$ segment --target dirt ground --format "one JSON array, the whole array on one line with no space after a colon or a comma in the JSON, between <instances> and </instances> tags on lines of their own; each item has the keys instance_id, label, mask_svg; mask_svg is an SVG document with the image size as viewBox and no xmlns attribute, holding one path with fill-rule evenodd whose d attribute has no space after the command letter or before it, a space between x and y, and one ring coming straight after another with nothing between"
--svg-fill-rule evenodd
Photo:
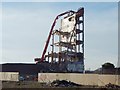
<instances>
[{"instance_id":1,"label":"dirt ground","mask_svg":"<svg viewBox=\"0 0 120 90\"><path fill-rule=\"evenodd\" d=\"M2 81L2 90L15 90L13 89L18 90L34 90L32 89L37 90L120 90L120 88L105 87L92 86L88 86L82 85L78 86L66 87L58 87L60 86L56 87L50 85L52 84L48 83L40 83L36 81L21 81L15 82L11 81L13 82L9 81Z\"/></svg>"}]
</instances>

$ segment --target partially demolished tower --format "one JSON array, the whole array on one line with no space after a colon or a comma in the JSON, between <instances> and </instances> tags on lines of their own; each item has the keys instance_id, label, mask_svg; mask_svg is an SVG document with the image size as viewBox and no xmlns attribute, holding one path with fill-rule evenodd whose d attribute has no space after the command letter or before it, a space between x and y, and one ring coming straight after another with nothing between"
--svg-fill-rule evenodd
<instances>
[{"instance_id":1,"label":"partially demolished tower","mask_svg":"<svg viewBox=\"0 0 120 90\"><path fill-rule=\"evenodd\" d=\"M63 63L68 72L83 72L84 70L84 8L80 8L77 12L73 11L72 11L68 13L67 11L67 16L63 17L61 20L61 25L59 29L52 30L51 37L52 35L52 45L51 43L52 49L50 53L48 51L48 55L45 55L45 61L47 61L52 64L56 64L55 63L61 66L62 67L57 67L59 68L63 67L62 66ZM55 40L56 36L58 39L59 40ZM35 60L38 61L38 58ZM57 48L57 52L56 50L55 48Z\"/></svg>"}]
</instances>

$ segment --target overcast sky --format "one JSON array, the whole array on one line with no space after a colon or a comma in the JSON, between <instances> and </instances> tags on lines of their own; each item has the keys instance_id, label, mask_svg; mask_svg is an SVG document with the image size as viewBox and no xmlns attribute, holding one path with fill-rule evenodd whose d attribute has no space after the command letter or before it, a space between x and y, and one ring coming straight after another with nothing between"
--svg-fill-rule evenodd
<instances>
[{"instance_id":1,"label":"overcast sky","mask_svg":"<svg viewBox=\"0 0 120 90\"><path fill-rule=\"evenodd\" d=\"M95 69L99 68L102 64L106 62L110 62L116 65L117 65L118 57L118 10L117 3L96 3L86 3L78 3L80 2L74 3L70 3L66 2L62 3L52 3L54 2L49 3L45 3L39 2L34 3L26 2L28 3L22 2L24 3L3 3L2 6L2 19L2 31L2 63L11 63L15 62L24 63L35 63L34 60L35 57L41 57L42 52L50 30L51 24L52 24L55 17L59 14L65 11L70 10L76 10L81 7L85 7L85 68L88 69Z\"/></svg>"}]
</instances>

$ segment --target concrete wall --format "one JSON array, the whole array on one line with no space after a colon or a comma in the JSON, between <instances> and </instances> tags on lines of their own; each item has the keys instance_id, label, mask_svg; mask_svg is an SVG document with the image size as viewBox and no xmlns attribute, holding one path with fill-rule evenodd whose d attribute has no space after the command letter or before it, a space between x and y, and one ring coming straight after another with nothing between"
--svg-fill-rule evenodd
<instances>
[{"instance_id":1,"label":"concrete wall","mask_svg":"<svg viewBox=\"0 0 120 90\"><path fill-rule=\"evenodd\" d=\"M0 80L3 81L19 81L19 73L17 72L0 72Z\"/></svg>"},{"instance_id":2,"label":"concrete wall","mask_svg":"<svg viewBox=\"0 0 120 90\"><path fill-rule=\"evenodd\" d=\"M119 79L120 75L118 76L119 75L99 75L98 80L98 84L101 86L103 86L109 83L115 84L118 85L119 83L118 82L120 81L120 77Z\"/></svg>"},{"instance_id":3,"label":"concrete wall","mask_svg":"<svg viewBox=\"0 0 120 90\"><path fill-rule=\"evenodd\" d=\"M116 85L120 85L119 80L120 82L120 74L119 76L117 75L107 75L93 74L83 74L69 73L39 73L38 76L38 82L52 82L52 81L57 79L60 80L66 80L74 82L79 84L88 85L94 85L103 86L109 83L116 84Z\"/></svg>"}]
</instances>

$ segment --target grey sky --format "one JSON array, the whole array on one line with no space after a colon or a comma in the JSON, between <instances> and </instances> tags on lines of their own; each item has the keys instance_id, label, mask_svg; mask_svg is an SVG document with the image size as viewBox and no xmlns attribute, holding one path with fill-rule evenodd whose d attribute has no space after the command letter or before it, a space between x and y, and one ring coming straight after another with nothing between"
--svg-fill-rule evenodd
<instances>
[{"instance_id":1,"label":"grey sky","mask_svg":"<svg viewBox=\"0 0 120 90\"><path fill-rule=\"evenodd\" d=\"M119 2L119 0L0 0L3 2Z\"/></svg>"},{"instance_id":2,"label":"grey sky","mask_svg":"<svg viewBox=\"0 0 120 90\"><path fill-rule=\"evenodd\" d=\"M72 10L76 10L80 7L84 7L85 9L85 65L86 69L91 68L91 69L95 69L99 67L104 63L108 61L117 65L118 55L118 28L118 24L117 19L118 21L118 16L117 9L118 11L117 3L3 3L2 12L2 46L2 63L9 62L22 62L22 63L26 62L33 63L35 57L41 57L41 54L43 50L45 42L47 39L48 34L50 30L51 25L56 15L57 15L62 12L72 9Z\"/></svg>"}]
</instances>

